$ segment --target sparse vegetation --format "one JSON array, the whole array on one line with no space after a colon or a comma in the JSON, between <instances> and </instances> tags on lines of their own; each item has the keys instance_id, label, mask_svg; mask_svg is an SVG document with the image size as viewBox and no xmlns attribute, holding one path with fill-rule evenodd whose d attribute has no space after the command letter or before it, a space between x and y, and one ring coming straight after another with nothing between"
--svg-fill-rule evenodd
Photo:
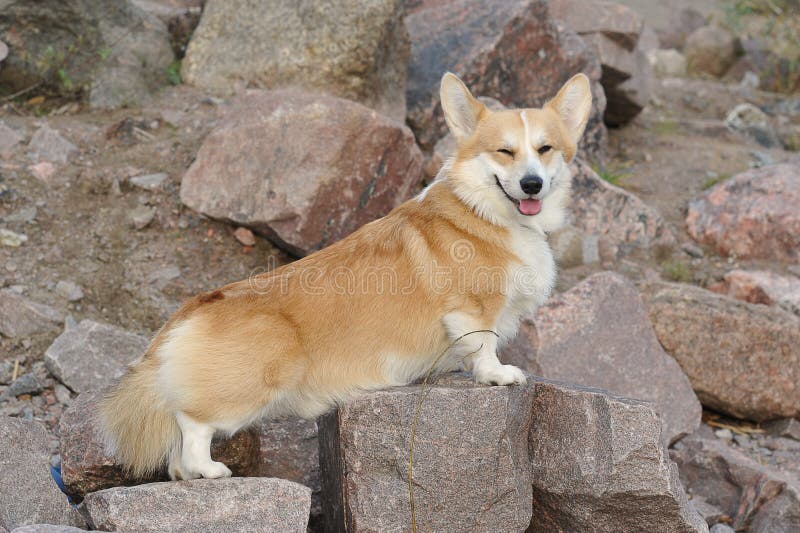
<instances>
[{"instance_id":1,"label":"sparse vegetation","mask_svg":"<svg viewBox=\"0 0 800 533\"><path fill-rule=\"evenodd\" d=\"M715 185L724 181L730 176L726 174L719 174L719 175L708 177L704 182L702 186L702 190L707 190Z\"/></svg>"},{"instance_id":2,"label":"sparse vegetation","mask_svg":"<svg viewBox=\"0 0 800 533\"><path fill-rule=\"evenodd\" d=\"M652 128L655 133L660 134L671 134L676 132L678 128L677 122L669 120L664 120L666 121L657 122L653 124Z\"/></svg>"},{"instance_id":3,"label":"sparse vegetation","mask_svg":"<svg viewBox=\"0 0 800 533\"><path fill-rule=\"evenodd\" d=\"M665 278L671 281L687 283L692 281L692 272L689 266L684 262L676 260L671 260L662 264L662 273Z\"/></svg>"},{"instance_id":4,"label":"sparse vegetation","mask_svg":"<svg viewBox=\"0 0 800 533\"><path fill-rule=\"evenodd\" d=\"M594 164L593 169L602 179L611 184L617 186L622 186L622 180L630 174L627 167L620 164L611 163L606 165L600 164Z\"/></svg>"},{"instance_id":5,"label":"sparse vegetation","mask_svg":"<svg viewBox=\"0 0 800 533\"><path fill-rule=\"evenodd\" d=\"M172 85L180 85L182 82L180 71L181 69L181 60L175 60L168 66L166 71L167 77L168 82Z\"/></svg>"}]
</instances>

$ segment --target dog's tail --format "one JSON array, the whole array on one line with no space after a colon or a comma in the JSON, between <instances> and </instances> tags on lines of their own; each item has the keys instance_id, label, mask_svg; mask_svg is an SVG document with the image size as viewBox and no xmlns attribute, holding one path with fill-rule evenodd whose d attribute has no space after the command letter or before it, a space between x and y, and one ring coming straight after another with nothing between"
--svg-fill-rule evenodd
<instances>
[{"instance_id":1,"label":"dog's tail","mask_svg":"<svg viewBox=\"0 0 800 533\"><path fill-rule=\"evenodd\" d=\"M165 400L158 390L157 376L159 364L155 357L146 357L131 366L123 377L104 397L101 401L98 412L99 423L107 450L112 453L119 463L128 469L133 476L140 478L148 477L161 471L170 457L178 451L181 443L181 433L174 414L167 408Z\"/></svg>"}]
</instances>

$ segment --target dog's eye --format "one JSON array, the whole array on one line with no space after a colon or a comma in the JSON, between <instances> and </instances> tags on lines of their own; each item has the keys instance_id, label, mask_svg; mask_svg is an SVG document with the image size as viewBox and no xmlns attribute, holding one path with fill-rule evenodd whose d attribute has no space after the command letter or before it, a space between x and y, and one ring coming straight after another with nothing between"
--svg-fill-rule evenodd
<instances>
[{"instance_id":1,"label":"dog's eye","mask_svg":"<svg viewBox=\"0 0 800 533\"><path fill-rule=\"evenodd\" d=\"M514 152L511 150L506 148L502 148L497 150L498 153L501 153L509 156L514 157Z\"/></svg>"},{"instance_id":2,"label":"dog's eye","mask_svg":"<svg viewBox=\"0 0 800 533\"><path fill-rule=\"evenodd\" d=\"M538 149L538 153L541 155L542 155L548 152L552 149L552 146L548 145L543 145Z\"/></svg>"}]
</instances>

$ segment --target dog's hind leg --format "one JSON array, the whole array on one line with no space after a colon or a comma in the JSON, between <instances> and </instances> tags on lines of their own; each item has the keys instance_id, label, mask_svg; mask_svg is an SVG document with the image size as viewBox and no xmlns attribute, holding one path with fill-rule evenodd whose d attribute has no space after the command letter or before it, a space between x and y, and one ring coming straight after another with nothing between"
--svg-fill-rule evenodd
<instances>
[{"instance_id":1,"label":"dog's hind leg","mask_svg":"<svg viewBox=\"0 0 800 533\"><path fill-rule=\"evenodd\" d=\"M230 477L232 473L223 463L212 460L210 453L211 442L216 430L210 425L199 422L179 411L176 417L182 436L181 451L170 459L169 474L172 479L193 479L201 477L210 479Z\"/></svg>"}]
</instances>

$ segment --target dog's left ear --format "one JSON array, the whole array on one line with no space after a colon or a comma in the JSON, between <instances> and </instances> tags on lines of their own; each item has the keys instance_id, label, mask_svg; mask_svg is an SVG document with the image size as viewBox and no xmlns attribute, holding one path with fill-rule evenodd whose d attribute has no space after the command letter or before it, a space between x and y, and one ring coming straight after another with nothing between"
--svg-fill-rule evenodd
<instances>
[{"instance_id":1,"label":"dog's left ear","mask_svg":"<svg viewBox=\"0 0 800 533\"><path fill-rule=\"evenodd\" d=\"M477 126L479 120L486 108L481 102L474 98L464 83L455 75L448 72L442 77L440 89L440 99L447 125L459 142L471 136Z\"/></svg>"},{"instance_id":2,"label":"dog's left ear","mask_svg":"<svg viewBox=\"0 0 800 533\"><path fill-rule=\"evenodd\" d=\"M552 109L558 114L566 127L571 142L577 144L584 132L591 108L592 97L589 78L580 72L566 82L553 99L547 103L544 107Z\"/></svg>"}]
</instances>

